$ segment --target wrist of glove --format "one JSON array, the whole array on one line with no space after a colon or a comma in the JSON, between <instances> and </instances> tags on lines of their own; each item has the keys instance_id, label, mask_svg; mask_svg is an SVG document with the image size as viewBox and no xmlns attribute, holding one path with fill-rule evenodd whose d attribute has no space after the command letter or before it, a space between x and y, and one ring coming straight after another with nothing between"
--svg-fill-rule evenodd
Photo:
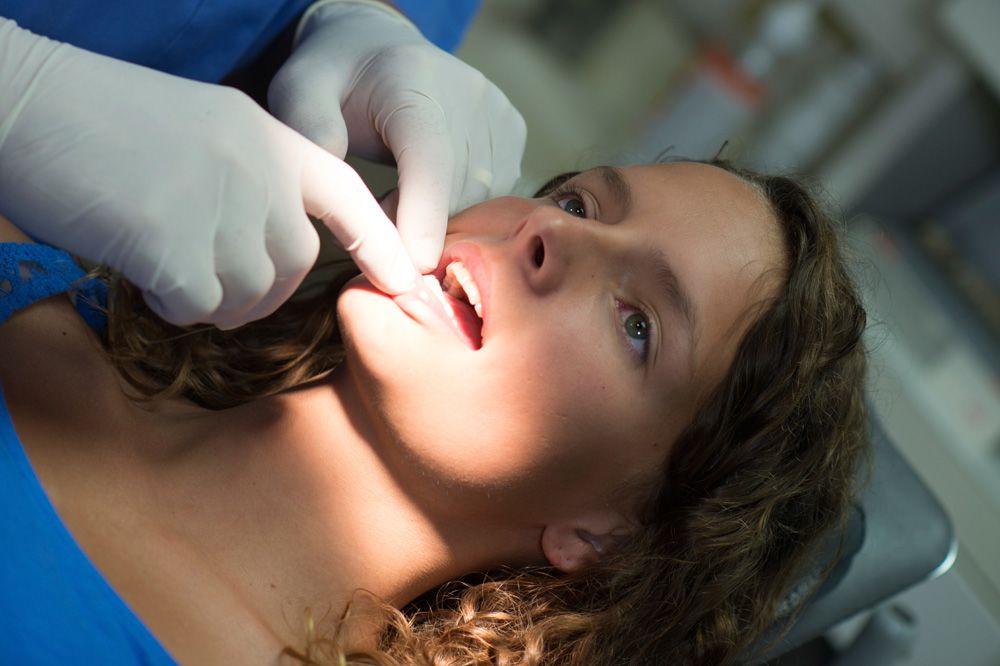
<instances>
[{"instance_id":1,"label":"wrist of glove","mask_svg":"<svg viewBox=\"0 0 1000 666\"><path fill-rule=\"evenodd\" d=\"M318 0L309 6L299 21L293 40L293 48L298 46L307 31L307 26L315 19L313 26L329 20L339 20L360 6L366 6L390 16L397 20L407 24L419 35L419 29L403 14L393 6L378 0Z\"/></svg>"}]
</instances>

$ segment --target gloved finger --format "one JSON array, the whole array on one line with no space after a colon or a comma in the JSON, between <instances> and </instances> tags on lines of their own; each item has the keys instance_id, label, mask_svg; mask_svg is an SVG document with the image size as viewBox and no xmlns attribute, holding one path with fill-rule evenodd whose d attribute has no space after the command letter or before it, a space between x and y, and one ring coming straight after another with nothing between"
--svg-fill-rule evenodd
<instances>
[{"instance_id":1,"label":"gloved finger","mask_svg":"<svg viewBox=\"0 0 1000 666\"><path fill-rule=\"evenodd\" d=\"M250 320L244 315L254 308L272 287L275 277L275 268L265 249L262 235L254 230L241 229L237 224L223 224L215 238L215 273L223 289L223 299L209 320L221 328L232 328Z\"/></svg>"},{"instance_id":2,"label":"gloved finger","mask_svg":"<svg viewBox=\"0 0 1000 666\"><path fill-rule=\"evenodd\" d=\"M270 291L252 309L230 316L220 313L213 317L213 323L221 330L230 330L267 317L279 308L295 291L301 283L304 276L295 279L275 278Z\"/></svg>"},{"instance_id":3,"label":"gloved finger","mask_svg":"<svg viewBox=\"0 0 1000 666\"><path fill-rule=\"evenodd\" d=\"M385 140L397 161L399 197L396 222L402 241L418 270L425 273L437 267L442 252L455 173L457 169L464 169L467 156L465 148L456 156L443 112L435 105L424 104L399 109L393 115L384 129Z\"/></svg>"},{"instance_id":4,"label":"gloved finger","mask_svg":"<svg viewBox=\"0 0 1000 666\"><path fill-rule=\"evenodd\" d=\"M301 176L303 200L307 212L323 221L346 250L350 252L356 264L377 288L393 296L408 291L416 285L419 275L408 256L397 231L357 173L348 165L315 145L304 142L303 152L304 158Z\"/></svg>"},{"instance_id":5,"label":"gloved finger","mask_svg":"<svg viewBox=\"0 0 1000 666\"><path fill-rule=\"evenodd\" d=\"M464 173L464 179L460 187L457 186L452 198L451 210L452 214L456 213L474 204L482 202L491 197L495 180L494 173L490 164L472 161L470 157L469 163Z\"/></svg>"},{"instance_id":6,"label":"gloved finger","mask_svg":"<svg viewBox=\"0 0 1000 666\"><path fill-rule=\"evenodd\" d=\"M214 275L207 275L200 280L196 278L191 282L197 282L199 288L193 289L189 284L179 282L161 290L143 290L143 297L150 309L162 319L179 326L185 326L209 320L211 314L215 312L223 296L222 285Z\"/></svg>"},{"instance_id":7,"label":"gloved finger","mask_svg":"<svg viewBox=\"0 0 1000 666\"><path fill-rule=\"evenodd\" d=\"M265 233L265 241L267 252L275 269L275 279L268 293L249 311L244 314L244 322L261 319L273 313L292 295L312 268L318 255L320 246L319 237L308 218L302 210L272 215ZM301 218L292 224L287 224L287 218Z\"/></svg>"},{"instance_id":8,"label":"gloved finger","mask_svg":"<svg viewBox=\"0 0 1000 666\"><path fill-rule=\"evenodd\" d=\"M343 86L339 79L340 74L321 59L301 57L281 68L268 87L268 105L272 114L310 140L342 159L348 151L348 132L340 104L339 93ZM321 68L322 76L316 76L317 68Z\"/></svg>"},{"instance_id":9,"label":"gloved finger","mask_svg":"<svg viewBox=\"0 0 1000 666\"><path fill-rule=\"evenodd\" d=\"M489 196L493 197L509 194L520 176L520 168L526 143L527 131L524 119L514 106L510 104L499 90L495 88L495 94L502 99L490 106L494 109L500 109L497 115L490 122L492 153L492 173L493 179Z\"/></svg>"},{"instance_id":10,"label":"gloved finger","mask_svg":"<svg viewBox=\"0 0 1000 666\"><path fill-rule=\"evenodd\" d=\"M453 195L453 211L462 209L491 197L509 194L520 175L520 163L523 153L526 135L525 123L519 114L497 90L496 95L502 99L487 105L490 110L488 117L470 128L468 165L459 189Z\"/></svg>"},{"instance_id":11,"label":"gloved finger","mask_svg":"<svg viewBox=\"0 0 1000 666\"><path fill-rule=\"evenodd\" d=\"M494 148L492 144L492 134L490 124L481 121L469 128L470 135L466 138L464 149L466 156L464 160L464 168L457 169L453 177L454 182L450 204L450 214L489 198L494 179L493 172L493 164Z\"/></svg>"}]
</instances>

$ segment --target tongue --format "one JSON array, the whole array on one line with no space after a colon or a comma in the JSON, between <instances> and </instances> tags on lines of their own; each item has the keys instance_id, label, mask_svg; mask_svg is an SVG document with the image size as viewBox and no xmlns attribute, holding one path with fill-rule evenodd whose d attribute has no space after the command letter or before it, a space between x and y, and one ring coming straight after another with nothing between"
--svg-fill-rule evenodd
<instances>
[{"instance_id":1,"label":"tongue","mask_svg":"<svg viewBox=\"0 0 1000 666\"><path fill-rule=\"evenodd\" d=\"M455 316L455 324L456 333L474 349L479 349L482 344L482 320L478 317L473 308L468 302L454 297L448 294L444 294L446 300L450 306Z\"/></svg>"}]
</instances>

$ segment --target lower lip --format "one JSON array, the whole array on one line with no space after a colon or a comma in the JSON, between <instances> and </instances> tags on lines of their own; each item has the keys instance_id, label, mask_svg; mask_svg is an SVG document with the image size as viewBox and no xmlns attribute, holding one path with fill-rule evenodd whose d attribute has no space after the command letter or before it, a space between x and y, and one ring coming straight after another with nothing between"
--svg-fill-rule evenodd
<instances>
[{"instance_id":1,"label":"lower lip","mask_svg":"<svg viewBox=\"0 0 1000 666\"><path fill-rule=\"evenodd\" d=\"M442 294L445 302L443 308L451 314L447 317L434 311L438 306L433 307L423 303L423 298L416 298L416 302L408 301L406 306L395 297L391 297L369 285L369 291L382 297L390 299L403 314L421 326L450 337L454 336L464 345L473 350L480 349L482 342L482 322L467 303L446 294Z\"/></svg>"},{"instance_id":2,"label":"lower lip","mask_svg":"<svg viewBox=\"0 0 1000 666\"><path fill-rule=\"evenodd\" d=\"M445 297L455 317L452 323L453 330L459 338L474 351L482 347L482 321L463 300L461 301L445 293Z\"/></svg>"}]
</instances>

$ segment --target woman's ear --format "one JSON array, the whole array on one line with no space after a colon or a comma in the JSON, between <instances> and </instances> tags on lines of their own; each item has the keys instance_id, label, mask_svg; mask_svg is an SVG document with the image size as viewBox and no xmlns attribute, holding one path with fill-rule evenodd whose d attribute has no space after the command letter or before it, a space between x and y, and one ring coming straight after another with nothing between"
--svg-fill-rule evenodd
<instances>
[{"instance_id":1,"label":"woman's ear","mask_svg":"<svg viewBox=\"0 0 1000 666\"><path fill-rule=\"evenodd\" d=\"M622 515L610 509L586 515L581 519L568 522L548 525L543 529L541 540L542 550L550 565L566 573L573 572L600 560L603 555L611 550L629 531L629 524Z\"/></svg>"}]
</instances>

